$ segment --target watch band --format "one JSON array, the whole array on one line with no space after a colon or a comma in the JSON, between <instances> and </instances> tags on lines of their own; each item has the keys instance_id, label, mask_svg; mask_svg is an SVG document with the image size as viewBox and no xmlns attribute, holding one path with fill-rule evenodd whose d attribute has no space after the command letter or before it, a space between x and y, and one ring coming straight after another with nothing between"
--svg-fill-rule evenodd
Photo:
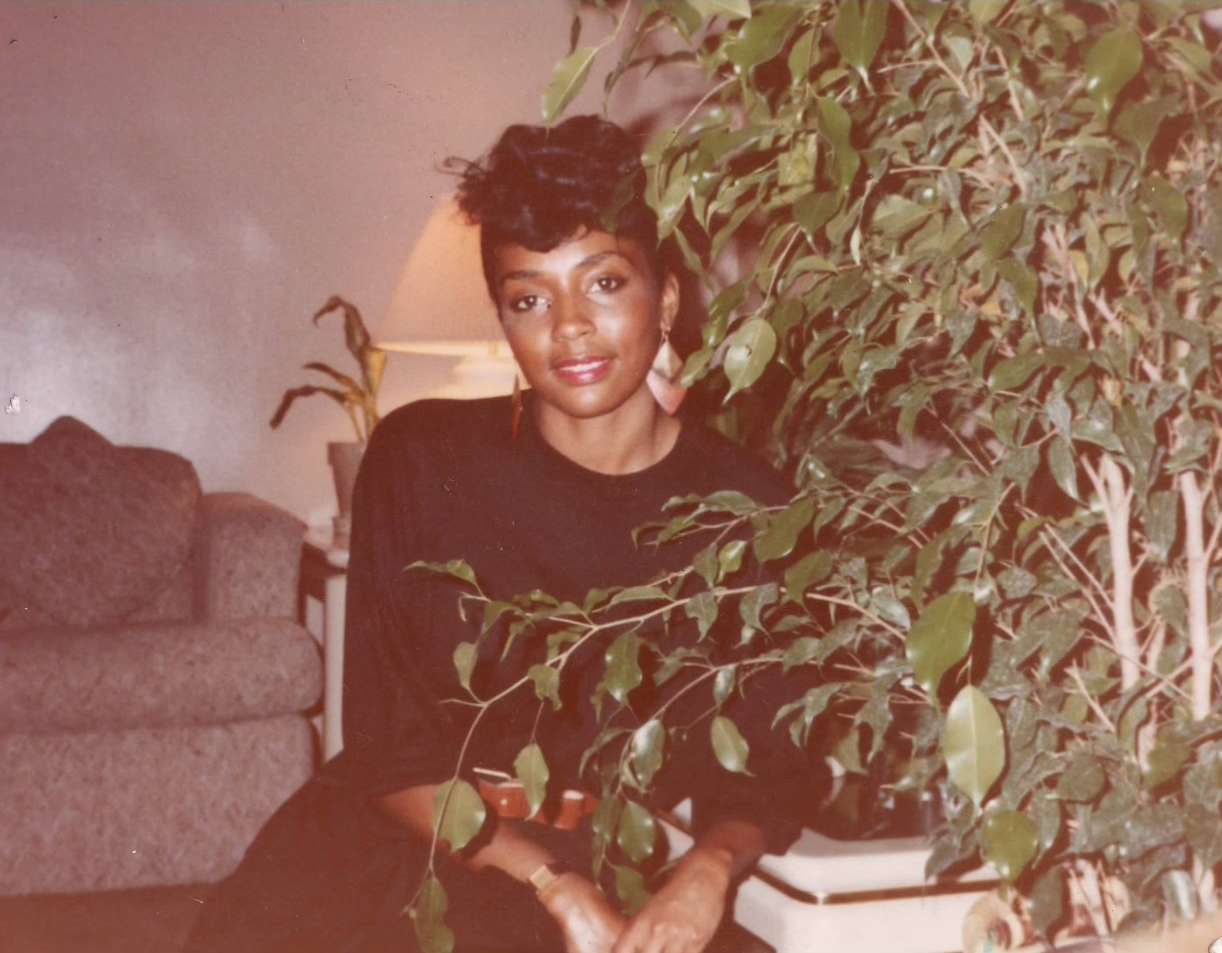
<instances>
[{"instance_id":1,"label":"watch band","mask_svg":"<svg viewBox=\"0 0 1222 953\"><path fill-rule=\"evenodd\" d=\"M553 861L542 865L531 874L528 878L529 883L533 886L537 895L542 893L547 889L561 876L572 871L570 866L560 861Z\"/></svg>"}]
</instances>

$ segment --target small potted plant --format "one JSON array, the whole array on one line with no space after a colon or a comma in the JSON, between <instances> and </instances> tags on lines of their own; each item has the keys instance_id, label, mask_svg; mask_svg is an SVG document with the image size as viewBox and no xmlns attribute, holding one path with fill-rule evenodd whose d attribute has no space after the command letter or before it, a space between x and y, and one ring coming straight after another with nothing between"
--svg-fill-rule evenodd
<instances>
[{"instance_id":1,"label":"small potted plant","mask_svg":"<svg viewBox=\"0 0 1222 953\"><path fill-rule=\"evenodd\" d=\"M315 394L323 394L340 404L348 416L356 435L356 441L332 442L328 444L328 459L334 474L339 512L335 518L333 546L346 549L351 520L351 502L356 473L365 445L378 423L377 396L386 360L386 352L372 344L371 337L358 308L334 294L312 318L316 325L322 316L335 311L343 312L346 346L361 368L359 380L320 362L308 362L303 368L327 375L337 386L307 384L287 390L270 422L272 429L277 428L296 399Z\"/></svg>"}]
</instances>

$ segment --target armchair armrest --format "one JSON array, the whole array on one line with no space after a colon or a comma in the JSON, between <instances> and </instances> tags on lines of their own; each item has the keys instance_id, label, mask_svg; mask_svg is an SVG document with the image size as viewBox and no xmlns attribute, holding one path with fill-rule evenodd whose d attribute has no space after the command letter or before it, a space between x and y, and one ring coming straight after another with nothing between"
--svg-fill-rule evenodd
<instances>
[{"instance_id":1,"label":"armchair armrest","mask_svg":"<svg viewBox=\"0 0 1222 953\"><path fill-rule=\"evenodd\" d=\"M295 617L304 524L290 513L253 495L242 493L209 493L201 499L194 554L194 609L196 618L206 621L255 617Z\"/></svg>"}]
</instances>

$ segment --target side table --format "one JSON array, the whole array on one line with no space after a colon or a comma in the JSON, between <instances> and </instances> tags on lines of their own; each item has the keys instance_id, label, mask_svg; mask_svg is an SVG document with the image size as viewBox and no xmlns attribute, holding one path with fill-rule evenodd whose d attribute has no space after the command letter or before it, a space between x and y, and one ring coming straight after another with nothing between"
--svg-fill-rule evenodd
<instances>
[{"instance_id":1,"label":"side table","mask_svg":"<svg viewBox=\"0 0 1222 953\"><path fill-rule=\"evenodd\" d=\"M323 609L322 639L324 662L323 722L322 739L324 760L328 760L342 750L342 701L344 634L346 599L348 551L332 545L332 537L329 531L312 528L307 530L303 542L301 573L301 604L298 612L305 621L305 597L315 598L321 602Z\"/></svg>"}]
</instances>

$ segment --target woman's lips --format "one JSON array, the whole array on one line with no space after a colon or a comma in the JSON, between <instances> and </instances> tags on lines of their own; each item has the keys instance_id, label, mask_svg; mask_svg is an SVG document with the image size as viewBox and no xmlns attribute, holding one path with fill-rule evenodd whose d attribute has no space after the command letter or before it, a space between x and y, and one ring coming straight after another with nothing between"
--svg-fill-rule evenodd
<instances>
[{"instance_id":1,"label":"woman's lips","mask_svg":"<svg viewBox=\"0 0 1222 953\"><path fill-rule=\"evenodd\" d=\"M576 385L592 384L600 380L609 372L611 365L611 359L607 357L582 357L563 360L553 364L553 372L565 382Z\"/></svg>"}]
</instances>

